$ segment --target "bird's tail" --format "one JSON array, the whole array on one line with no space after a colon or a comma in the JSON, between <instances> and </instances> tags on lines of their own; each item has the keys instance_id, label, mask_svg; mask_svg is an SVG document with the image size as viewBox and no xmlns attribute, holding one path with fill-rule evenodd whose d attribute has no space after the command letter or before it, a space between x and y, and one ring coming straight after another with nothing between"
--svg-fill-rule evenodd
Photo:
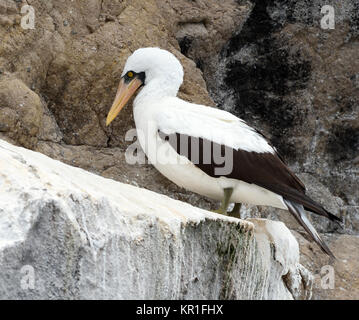
<instances>
[{"instance_id":1,"label":"bird's tail","mask_svg":"<svg viewBox=\"0 0 359 320\"><path fill-rule=\"evenodd\" d=\"M297 203L293 201L285 199L283 199L288 208L289 212L291 213L307 232L311 237L320 247L325 253L334 258L336 257L334 255L329 248L321 238L313 226L308 219L305 212L303 205Z\"/></svg>"}]
</instances>

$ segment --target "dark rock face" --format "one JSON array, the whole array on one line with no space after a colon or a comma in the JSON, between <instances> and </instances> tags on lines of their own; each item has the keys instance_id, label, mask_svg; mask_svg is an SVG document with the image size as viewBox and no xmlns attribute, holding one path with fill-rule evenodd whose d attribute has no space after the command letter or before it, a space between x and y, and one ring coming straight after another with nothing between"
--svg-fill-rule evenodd
<instances>
[{"instance_id":1,"label":"dark rock face","mask_svg":"<svg viewBox=\"0 0 359 320\"><path fill-rule=\"evenodd\" d=\"M286 143L286 137L294 126L303 124L305 120L305 114L291 99L291 94L305 88L310 77L311 71L310 61L301 56L300 50L293 50L281 39L277 39L276 34L282 29L285 18L282 13L271 18L270 11L272 1L255 1L253 9L248 19L240 32L231 39L221 53L221 59L228 59L227 71L223 78L225 86L232 89L235 102L234 112L240 117L252 123L256 118L260 123L264 123L270 128L274 144L277 145L279 151L287 157L296 158L297 154L295 145ZM234 55L242 57L239 59L233 58Z\"/></svg>"},{"instance_id":2,"label":"dark rock face","mask_svg":"<svg viewBox=\"0 0 359 320\"><path fill-rule=\"evenodd\" d=\"M359 131L352 127L344 125L333 125L332 129L332 133L329 139L326 150L331 156L334 163L335 164L348 160L353 160L357 154L359 147Z\"/></svg>"},{"instance_id":3,"label":"dark rock face","mask_svg":"<svg viewBox=\"0 0 359 320\"><path fill-rule=\"evenodd\" d=\"M247 18L232 37L215 57L203 58L200 52L194 52L186 42L186 52L194 59L201 58L204 62L204 74L212 97L220 107L235 114L263 132L271 141L293 169L299 173L308 173L316 180L318 186L322 185L328 188L336 202L341 204L334 213L343 215L346 232L358 234L359 230L356 220L359 195L357 186L358 174L357 159L359 147L359 124L358 119L359 87L357 78L359 69L358 16L358 5L352 1L344 1L341 6L335 4L335 30L326 30L321 28L321 9L326 1L289 1L254 0ZM336 230L334 226L323 228L326 222L320 220L315 223L321 231Z\"/></svg>"}]
</instances>

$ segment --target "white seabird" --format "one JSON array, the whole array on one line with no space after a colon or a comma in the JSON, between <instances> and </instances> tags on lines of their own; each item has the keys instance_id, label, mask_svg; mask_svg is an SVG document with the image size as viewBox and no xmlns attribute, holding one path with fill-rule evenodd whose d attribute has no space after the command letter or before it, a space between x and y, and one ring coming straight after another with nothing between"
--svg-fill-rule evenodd
<instances>
[{"instance_id":1,"label":"white seabird","mask_svg":"<svg viewBox=\"0 0 359 320\"><path fill-rule=\"evenodd\" d=\"M333 257L332 252L322 240L307 218L305 210L324 216L333 221L341 221L305 194L305 186L285 164L276 150L259 132L247 125L244 121L225 111L210 107L191 103L176 97L183 80L183 68L177 58L168 51L157 48L142 48L135 51L128 59L125 65L116 97L107 118L106 125L110 124L132 96L139 90L133 104L133 112L139 141L150 162L165 176L176 184L186 189L222 202L219 213L226 214L229 203L235 203L234 210L228 214L239 217L240 203L271 206L277 208L288 210L304 228L325 253Z\"/></svg>"}]
</instances>

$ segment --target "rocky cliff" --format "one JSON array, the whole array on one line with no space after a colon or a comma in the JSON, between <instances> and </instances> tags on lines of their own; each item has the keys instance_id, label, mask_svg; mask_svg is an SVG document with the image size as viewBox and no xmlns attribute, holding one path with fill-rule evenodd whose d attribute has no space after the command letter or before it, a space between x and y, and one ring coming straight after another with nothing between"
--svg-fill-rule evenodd
<instances>
[{"instance_id":1,"label":"rocky cliff","mask_svg":"<svg viewBox=\"0 0 359 320\"><path fill-rule=\"evenodd\" d=\"M227 217L199 209L156 193L104 178L51 159L41 154L17 147L0 140L0 295L1 299L294 299L311 297L312 276L299 262L299 249L297 241L283 223L262 219L254 219L250 222Z\"/></svg>"},{"instance_id":2,"label":"rocky cliff","mask_svg":"<svg viewBox=\"0 0 359 320\"><path fill-rule=\"evenodd\" d=\"M191 1L177 0L95 0L81 1L59 0L1 0L0 6L0 136L10 142L39 152L66 163L121 182L145 188L205 209L217 207L214 202L176 187L148 165L128 165L124 153L130 143L124 140L125 132L134 127L131 106L127 107L109 129L105 125L105 117L114 96L123 64L129 54L140 46L159 46L171 51L181 60L185 70L185 80L179 95L186 100L218 106L240 116L268 136L305 183L313 197L334 213L344 218L344 228L340 229L320 218L313 218L315 225L332 246L339 260L333 263L305 239L305 234L284 211L246 206L241 213L246 217L267 217L280 220L293 230L301 246L301 262L320 279L321 268L329 264L336 269L336 290L325 290L319 285L314 287L313 298L358 298L358 278L352 270L357 270L359 263L358 179L359 19L359 8L356 0L348 0L331 3L335 11L335 29L322 29L320 22L323 16L320 8L329 1L289 0L222 0ZM22 24L25 14L20 11L27 3L34 8L34 29L26 29Z\"/></svg>"}]
</instances>

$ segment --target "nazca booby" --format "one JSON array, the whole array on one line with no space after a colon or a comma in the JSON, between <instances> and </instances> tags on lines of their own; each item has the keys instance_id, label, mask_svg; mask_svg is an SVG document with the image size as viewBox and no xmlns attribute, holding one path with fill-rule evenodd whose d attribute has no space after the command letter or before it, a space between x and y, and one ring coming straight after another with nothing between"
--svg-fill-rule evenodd
<instances>
[{"instance_id":1,"label":"nazca booby","mask_svg":"<svg viewBox=\"0 0 359 320\"><path fill-rule=\"evenodd\" d=\"M305 186L299 179L286 165L274 147L256 130L247 125L243 120L226 111L185 101L176 97L183 80L183 68L177 58L170 52L157 48L142 48L135 51L128 59L124 67L116 97L107 117L106 126L111 123L134 94L139 91L133 103L133 111L139 142L150 162L165 176L176 184L189 190L216 200L223 200L218 213L226 214L229 203L234 202L235 206L230 215L239 217L240 203L271 206L277 208L288 210L328 256L334 255L320 237L306 216L305 210L324 216L333 221L341 221L305 194Z\"/></svg>"}]
</instances>

